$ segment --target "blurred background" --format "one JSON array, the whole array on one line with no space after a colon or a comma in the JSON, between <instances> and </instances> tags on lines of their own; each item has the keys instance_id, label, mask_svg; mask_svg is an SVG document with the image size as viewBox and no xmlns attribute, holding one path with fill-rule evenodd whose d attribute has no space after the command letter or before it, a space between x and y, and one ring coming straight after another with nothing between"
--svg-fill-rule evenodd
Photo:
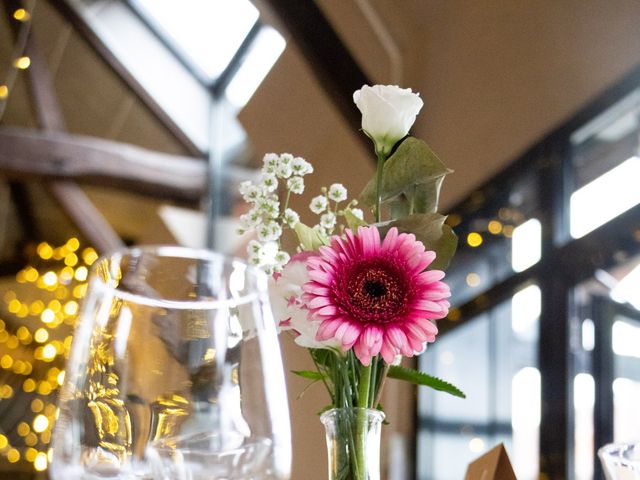
<instances>
[{"instance_id":1,"label":"blurred background","mask_svg":"<svg viewBox=\"0 0 640 480\"><path fill-rule=\"evenodd\" d=\"M505 443L519 479L602 479L594 451L606 442L640 437L640 361L640 206L640 3L635 0L444 1L404 0L1 0L0 19L0 479L46 478L56 398L89 268L102 252L130 244L178 244L207 247L242 256L244 239L233 233L242 207L236 192L239 181L254 178L264 152L292 152L316 166L296 209L302 213L322 186L340 181L356 196L375 169L373 151L359 128L359 115L350 95L364 83L397 84L420 92L425 104L411 133L426 140L454 172L445 183L440 206L460 238L460 250L448 273L455 308L439 325L443 334L420 360L420 367L460 385L469 398L459 400L390 383L383 402L389 419L382 448L386 479L462 479L467 463L499 442ZM307 383L288 374L294 441L294 479L326 479L324 434L316 413L328 402L319 386L300 396ZM282 337L287 370L309 368L307 353Z\"/></svg>"}]
</instances>

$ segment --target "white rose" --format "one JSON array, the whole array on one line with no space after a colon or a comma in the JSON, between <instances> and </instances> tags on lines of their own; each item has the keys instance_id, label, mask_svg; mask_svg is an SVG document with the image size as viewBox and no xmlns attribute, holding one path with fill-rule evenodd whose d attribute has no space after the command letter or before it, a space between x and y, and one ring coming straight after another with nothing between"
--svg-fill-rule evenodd
<instances>
[{"instance_id":1,"label":"white rose","mask_svg":"<svg viewBox=\"0 0 640 480\"><path fill-rule=\"evenodd\" d=\"M293 256L284 268L279 276L270 282L270 301L278 327L282 330L291 330L297 335L295 341L298 345L308 348L339 348L339 342L334 339L321 342L316 340L316 333L322 321L308 319L308 311L301 300L302 290L302 285L309 280L306 264L308 257L316 253L305 252Z\"/></svg>"},{"instance_id":2,"label":"white rose","mask_svg":"<svg viewBox=\"0 0 640 480\"><path fill-rule=\"evenodd\" d=\"M376 153L388 155L396 143L401 139L406 136L415 121L416 117L423 105L423 102L417 93L413 93L411 89L404 89L394 86L375 85L371 87L366 85L354 93L353 97L355 103L362 114L362 129L375 143Z\"/></svg>"}]
</instances>

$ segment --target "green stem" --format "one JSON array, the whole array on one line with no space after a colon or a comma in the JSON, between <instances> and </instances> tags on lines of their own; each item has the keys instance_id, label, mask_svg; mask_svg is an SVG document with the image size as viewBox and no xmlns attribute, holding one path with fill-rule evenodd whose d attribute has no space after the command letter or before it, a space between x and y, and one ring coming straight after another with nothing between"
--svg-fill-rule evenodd
<instances>
[{"instance_id":1,"label":"green stem","mask_svg":"<svg viewBox=\"0 0 640 480\"><path fill-rule=\"evenodd\" d=\"M377 153L377 157L376 184L376 195L375 214L375 218L377 224L381 221L381 213L382 193L383 171L384 164L387 158L385 154L381 153Z\"/></svg>"}]
</instances>

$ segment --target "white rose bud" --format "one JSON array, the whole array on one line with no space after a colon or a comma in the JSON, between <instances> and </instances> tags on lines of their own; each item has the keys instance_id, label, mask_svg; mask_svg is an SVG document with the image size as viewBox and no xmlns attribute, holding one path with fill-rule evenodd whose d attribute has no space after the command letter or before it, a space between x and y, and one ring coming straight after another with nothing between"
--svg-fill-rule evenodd
<instances>
[{"instance_id":1,"label":"white rose bud","mask_svg":"<svg viewBox=\"0 0 640 480\"><path fill-rule=\"evenodd\" d=\"M415 121L416 117L423 105L418 93L413 93L411 89L403 89L396 86L390 86L376 85L372 87L366 85L354 93L353 98L355 103L362 114L362 129L375 143L376 154L388 155L396 143L401 139L406 136Z\"/></svg>"}]
</instances>

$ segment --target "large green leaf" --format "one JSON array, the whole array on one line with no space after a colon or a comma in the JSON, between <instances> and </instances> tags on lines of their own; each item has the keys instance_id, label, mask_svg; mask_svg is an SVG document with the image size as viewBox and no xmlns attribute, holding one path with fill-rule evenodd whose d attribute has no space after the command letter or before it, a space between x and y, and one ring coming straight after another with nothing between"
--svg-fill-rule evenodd
<instances>
[{"instance_id":1,"label":"large green leaf","mask_svg":"<svg viewBox=\"0 0 640 480\"><path fill-rule=\"evenodd\" d=\"M436 390L451 394L451 395L462 398L466 398L466 395L457 387L445 381L422 372L412 369L400 366L390 366L387 376L390 378L406 381L417 385L429 387Z\"/></svg>"},{"instance_id":2,"label":"large green leaf","mask_svg":"<svg viewBox=\"0 0 640 480\"><path fill-rule=\"evenodd\" d=\"M446 217L436 213L430 213L426 214L415 214L390 222L379 229L384 236L391 227L396 227L402 233L413 233L416 237L416 239L422 242L427 250L432 250L436 252L436 258L429 268L443 270L447 268L451 259L456 251L458 239L451 227L445 224Z\"/></svg>"},{"instance_id":3,"label":"large green leaf","mask_svg":"<svg viewBox=\"0 0 640 480\"><path fill-rule=\"evenodd\" d=\"M416 205L419 209L413 211L423 213L436 211L439 192L444 176L452 172L440 160L424 141L408 136L400 145L395 152L385 163L383 170L383 179L381 191L382 202L387 201L402 194L406 196L409 201L414 203L419 194L420 206ZM372 206L376 203L376 192L375 179L372 179L366 186L360 196L361 201L367 205Z\"/></svg>"}]
</instances>

